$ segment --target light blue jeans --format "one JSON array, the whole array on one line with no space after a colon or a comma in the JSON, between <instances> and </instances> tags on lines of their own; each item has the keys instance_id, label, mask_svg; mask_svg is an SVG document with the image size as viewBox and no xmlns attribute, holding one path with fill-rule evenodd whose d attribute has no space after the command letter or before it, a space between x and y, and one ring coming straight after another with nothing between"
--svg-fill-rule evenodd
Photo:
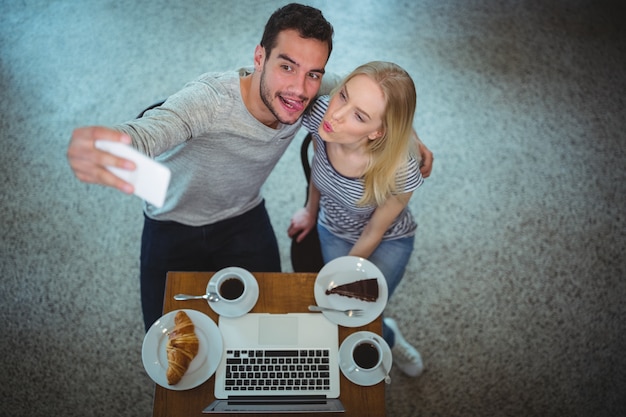
<instances>
[{"instance_id":1,"label":"light blue jeans","mask_svg":"<svg viewBox=\"0 0 626 417\"><path fill-rule=\"evenodd\" d=\"M414 242L414 236L404 238L382 241L376 249L370 256L368 260L377 266L383 274L387 282L389 298L390 298L403 277L405 270L413 250ZM348 241L342 239L333 234L324 227L318 223L317 227L319 235L323 259L325 264L336 258L348 255L354 244ZM394 347L395 341L393 332L383 323L383 337L390 347Z\"/></svg>"}]
</instances>

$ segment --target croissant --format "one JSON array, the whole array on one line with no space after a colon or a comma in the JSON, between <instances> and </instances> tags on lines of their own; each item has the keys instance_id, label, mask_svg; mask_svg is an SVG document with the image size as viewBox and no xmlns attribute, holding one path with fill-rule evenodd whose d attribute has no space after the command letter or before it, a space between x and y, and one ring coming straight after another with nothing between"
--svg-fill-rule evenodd
<instances>
[{"instance_id":1,"label":"croissant","mask_svg":"<svg viewBox=\"0 0 626 417\"><path fill-rule=\"evenodd\" d=\"M168 363L168 368L166 372L166 377L169 385L174 385L178 383L188 369L191 362L198 352L199 348L199 341L194 330L194 324L186 313L181 310L175 316L174 321L175 327L169 334L169 338L166 348Z\"/></svg>"}]
</instances>

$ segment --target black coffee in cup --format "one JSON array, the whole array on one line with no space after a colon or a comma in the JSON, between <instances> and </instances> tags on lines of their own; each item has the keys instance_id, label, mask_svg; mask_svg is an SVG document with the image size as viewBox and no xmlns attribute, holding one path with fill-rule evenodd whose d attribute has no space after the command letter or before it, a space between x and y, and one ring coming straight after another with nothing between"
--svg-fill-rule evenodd
<instances>
[{"instance_id":1,"label":"black coffee in cup","mask_svg":"<svg viewBox=\"0 0 626 417\"><path fill-rule=\"evenodd\" d=\"M234 300L238 298L243 294L244 290L244 284L242 280L236 277L231 277L224 280L221 284L219 288L219 292L220 296L228 300Z\"/></svg>"},{"instance_id":2,"label":"black coffee in cup","mask_svg":"<svg viewBox=\"0 0 626 417\"><path fill-rule=\"evenodd\" d=\"M377 365L379 361L379 352L377 348L373 343L367 342L363 342L356 346L353 351L353 358L356 364L363 369L370 369Z\"/></svg>"}]
</instances>

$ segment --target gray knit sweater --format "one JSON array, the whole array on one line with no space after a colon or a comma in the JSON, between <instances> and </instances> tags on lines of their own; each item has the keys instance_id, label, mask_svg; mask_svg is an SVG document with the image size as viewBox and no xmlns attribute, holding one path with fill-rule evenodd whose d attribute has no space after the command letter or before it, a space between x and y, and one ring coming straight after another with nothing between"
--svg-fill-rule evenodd
<instances>
[{"instance_id":1,"label":"gray knit sweater","mask_svg":"<svg viewBox=\"0 0 626 417\"><path fill-rule=\"evenodd\" d=\"M146 113L142 118L114 127L131 135L134 147L170 168L172 175L164 206L158 208L146 203L144 209L148 217L159 220L170 220L193 226L210 224L245 213L261 202L261 187L301 126L300 120L293 125L280 125L278 129L269 128L252 116L246 108L241 95L239 77L250 69L242 69L226 73L207 73L187 85L177 93L169 97L163 105ZM339 79L335 76L325 77L320 94L326 93Z\"/></svg>"}]
</instances>

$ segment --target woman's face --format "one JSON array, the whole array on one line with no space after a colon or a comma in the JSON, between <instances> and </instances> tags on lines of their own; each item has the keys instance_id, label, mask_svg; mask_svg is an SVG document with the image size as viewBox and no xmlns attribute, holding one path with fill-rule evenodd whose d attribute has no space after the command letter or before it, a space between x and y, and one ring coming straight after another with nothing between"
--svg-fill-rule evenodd
<instances>
[{"instance_id":1,"label":"woman's face","mask_svg":"<svg viewBox=\"0 0 626 417\"><path fill-rule=\"evenodd\" d=\"M383 93L379 85L366 75L357 75L348 81L331 99L318 132L324 141L345 144L361 144L381 137L383 133L382 120L384 114L386 103Z\"/></svg>"}]
</instances>

